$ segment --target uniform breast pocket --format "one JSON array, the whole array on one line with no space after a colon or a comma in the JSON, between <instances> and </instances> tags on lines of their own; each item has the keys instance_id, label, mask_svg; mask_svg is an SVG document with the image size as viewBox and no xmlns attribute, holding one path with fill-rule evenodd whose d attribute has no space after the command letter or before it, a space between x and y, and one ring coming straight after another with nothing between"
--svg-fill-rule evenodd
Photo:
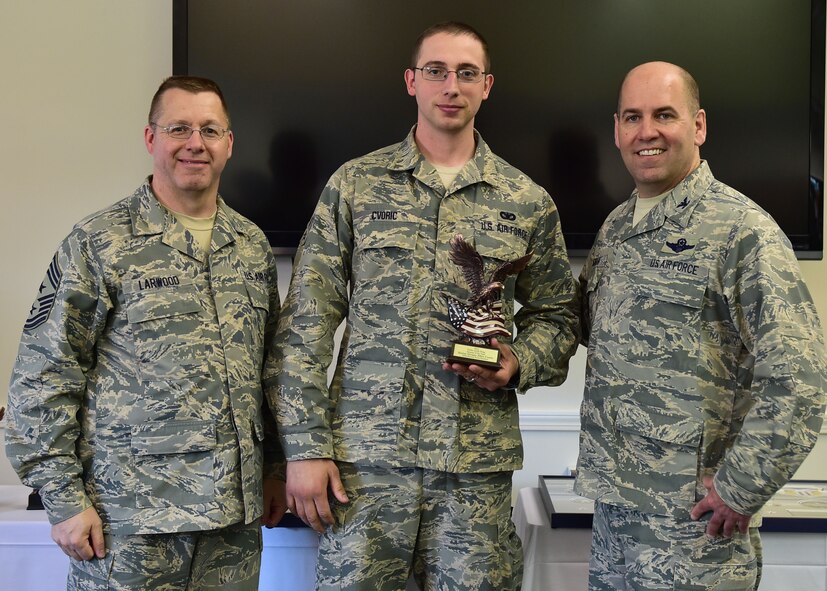
<instances>
[{"instance_id":1,"label":"uniform breast pocket","mask_svg":"<svg viewBox=\"0 0 827 591\"><path fill-rule=\"evenodd\" d=\"M646 269L630 274L628 288L634 299L632 307L628 312L629 329L626 335L634 352L634 363L661 367L680 372L695 372L700 344L701 316L707 284L707 272L696 267L697 275L687 274L667 274Z\"/></svg>"},{"instance_id":2,"label":"uniform breast pocket","mask_svg":"<svg viewBox=\"0 0 827 591\"><path fill-rule=\"evenodd\" d=\"M405 305L410 292L410 282L416 238L416 224L409 222L375 222L363 222L357 228L357 241L353 261L353 305L358 306L386 305L395 306Z\"/></svg>"},{"instance_id":3,"label":"uniform breast pocket","mask_svg":"<svg viewBox=\"0 0 827 591\"><path fill-rule=\"evenodd\" d=\"M198 300L196 288L193 283L181 283L175 286L133 291L127 295L127 318L132 331L136 354L143 379L159 379L199 373L201 369L201 362L198 355L200 334L203 328L202 308Z\"/></svg>"},{"instance_id":4,"label":"uniform breast pocket","mask_svg":"<svg viewBox=\"0 0 827 591\"><path fill-rule=\"evenodd\" d=\"M163 507L198 504L212 501L214 497L216 432L214 423L209 421L182 421L168 423L143 425L133 428L131 444L136 482L136 507Z\"/></svg>"}]
</instances>

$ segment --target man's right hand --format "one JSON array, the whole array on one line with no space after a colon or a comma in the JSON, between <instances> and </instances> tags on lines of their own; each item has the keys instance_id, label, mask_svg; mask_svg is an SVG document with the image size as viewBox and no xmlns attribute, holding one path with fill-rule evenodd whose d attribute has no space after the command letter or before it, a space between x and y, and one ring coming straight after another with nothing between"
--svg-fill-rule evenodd
<instances>
[{"instance_id":1,"label":"man's right hand","mask_svg":"<svg viewBox=\"0 0 827 591\"><path fill-rule=\"evenodd\" d=\"M105 545L101 518L92 506L82 512L52 526L51 533L52 538L68 557L78 560L89 560L94 557L101 558L105 557Z\"/></svg>"},{"instance_id":2,"label":"man's right hand","mask_svg":"<svg viewBox=\"0 0 827 591\"><path fill-rule=\"evenodd\" d=\"M306 524L317 532L322 533L327 526L334 524L334 518L328 500L328 487L338 501L345 503L349 501L340 477L338 469L333 461L329 459L292 460L287 463L287 480L286 487L288 508Z\"/></svg>"}]
</instances>

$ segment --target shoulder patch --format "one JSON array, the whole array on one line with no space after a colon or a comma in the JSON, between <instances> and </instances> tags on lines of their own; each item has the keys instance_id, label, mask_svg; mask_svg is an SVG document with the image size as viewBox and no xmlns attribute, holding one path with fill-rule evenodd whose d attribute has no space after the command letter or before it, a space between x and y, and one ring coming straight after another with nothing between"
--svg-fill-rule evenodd
<instances>
[{"instance_id":1,"label":"shoulder patch","mask_svg":"<svg viewBox=\"0 0 827 591\"><path fill-rule=\"evenodd\" d=\"M46 276L41 284L35 301L33 304L28 318L24 325L24 330L27 331L33 330L45 323L49 316L55 301L57 289L60 283L62 276L62 271L59 265L57 252L53 258L46 273Z\"/></svg>"}]
</instances>

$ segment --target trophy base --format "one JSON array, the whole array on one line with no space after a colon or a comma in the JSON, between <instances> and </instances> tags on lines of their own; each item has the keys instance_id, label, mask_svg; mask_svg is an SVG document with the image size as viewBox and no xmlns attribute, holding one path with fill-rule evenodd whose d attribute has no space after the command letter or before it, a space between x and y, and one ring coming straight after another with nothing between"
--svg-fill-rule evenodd
<instances>
[{"instance_id":1,"label":"trophy base","mask_svg":"<svg viewBox=\"0 0 827 591\"><path fill-rule=\"evenodd\" d=\"M500 350L494 347L483 345L477 345L459 342L452 343L450 354L447 358L448 362L470 365L472 364L493 369L500 369Z\"/></svg>"}]
</instances>

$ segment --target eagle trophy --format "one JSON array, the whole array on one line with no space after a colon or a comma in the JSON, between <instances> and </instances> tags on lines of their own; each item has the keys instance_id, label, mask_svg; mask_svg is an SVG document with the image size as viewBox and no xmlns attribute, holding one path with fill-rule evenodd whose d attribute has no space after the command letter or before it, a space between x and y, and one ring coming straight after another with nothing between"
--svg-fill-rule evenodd
<instances>
[{"instance_id":1,"label":"eagle trophy","mask_svg":"<svg viewBox=\"0 0 827 591\"><path fill-rule=\"evenodd\" d=\"M449 243L451 249L449 254L451 261L460 268L471 292L466 305L450 296L446 296L450 324L464 335L475 345L486 345L492 337L500 335L510 337L511 333L505 327L502 311L502 302L501 297L506 276L520 273L526 266L533 253L529 253L515 260L503 263L492 272L487 282L484 279L484 260L472 245L467 242L461 234L457 234Z\"/></svg>"}]
</instances>

